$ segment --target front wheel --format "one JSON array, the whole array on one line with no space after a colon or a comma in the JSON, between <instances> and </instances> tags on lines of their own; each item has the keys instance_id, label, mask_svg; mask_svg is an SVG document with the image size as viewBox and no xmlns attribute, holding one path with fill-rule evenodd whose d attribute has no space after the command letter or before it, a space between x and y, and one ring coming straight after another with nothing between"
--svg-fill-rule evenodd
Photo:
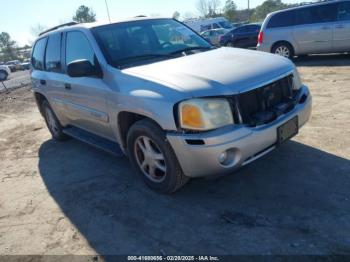
<instances>
[{"instance_id":1,"label":"front wheel","mask_svg":"<svg viewBox=\"0 0 350 262\"><path fill-rule=\"evenodd\" d=\"M272 53L282 56L287 58L292 59L294 55L294 53L293 49L291 45L287 43L283 43L283 42L275 45L272 50Z\"/></svg>"},{"instance_id":2,"label":"front wheel","mask_svg":"<svg viewBox=\"0 0 350 262\"><path fill-rule=\"evenodd\" d=\"M172 193L181 188L190 179L184 175L173 150L166 138L162 129L158 125L147 119L136 122L130 129L127 138L128 155L131 163L141 175L146 184L152 189L158 192L165 193Z\"/></svg>"}]
</instances>

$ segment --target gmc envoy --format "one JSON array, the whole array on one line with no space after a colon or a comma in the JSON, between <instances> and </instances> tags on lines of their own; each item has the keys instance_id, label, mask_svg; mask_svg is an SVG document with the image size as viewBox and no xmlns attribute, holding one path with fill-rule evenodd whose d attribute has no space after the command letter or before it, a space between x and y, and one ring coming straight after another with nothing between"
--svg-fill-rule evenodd
<instances>
[{"instance_id":1,"label":"gmc envoy","mask_svg":"<svg viewBox=\"0 0 350 262\"><path fill-rule=\"evenodd\" d=\"M54 139L61 140L73 137L117 155L126 154L149 187L158 192L171 193L183 186L191 177L213 176L233 171L265 155L298 133L300 127L308 121L311 113L311 96L307 87L302 84L294 64L286 58L262 52L232 48L216 48L188 27L174 19L139 17L110 24L82 24L68 23L43 32L36 41L32 53L32 80L33 90L38 106Z\"/></svg>"}]
</instances>

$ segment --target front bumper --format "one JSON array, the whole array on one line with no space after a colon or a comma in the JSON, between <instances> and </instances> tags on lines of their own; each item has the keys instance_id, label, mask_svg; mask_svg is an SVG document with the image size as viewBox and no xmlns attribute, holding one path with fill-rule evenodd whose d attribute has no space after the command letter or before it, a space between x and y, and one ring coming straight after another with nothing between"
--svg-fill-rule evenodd
<instances>
[{"instance_id":1,"label":"front bumper","mask_svg":"<svg viewBox=\"0 0 350 262\"><path fill-rule=\"evenodd\" d=\"M243 125L229 126L205 133L195 134L188 134L168 133L167 138L174 150L180 164L185 175L191 177L198 177L207 176L230 172L255 160L270 152L276 147L277 137L277 128L294 117L298 115L299 123L299 127L303 126L308 120L311 114L312 106L312 98L307 87L303 86L301 89L301 95L306 95L307 99L302 103L297 104L293 110L275 120L268 124L256 127L248 127ZM220 155L229 149L230 160L229 164L221 164L219 160Z\"/></svg>"}]
</instances>

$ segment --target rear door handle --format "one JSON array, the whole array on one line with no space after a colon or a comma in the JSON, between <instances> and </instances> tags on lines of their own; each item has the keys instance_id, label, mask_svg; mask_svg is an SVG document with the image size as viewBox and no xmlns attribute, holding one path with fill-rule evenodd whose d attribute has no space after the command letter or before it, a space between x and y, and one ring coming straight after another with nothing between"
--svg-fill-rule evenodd
<instances>
[{"instance_id":1,"label":"rear door handle","mask_svg":"<svg viewBox=\"0 0 350 262\"><path fill-rule=\"evenodd\" d=\"M328 30L332 28L328 26L327 26L323 26L322 29L324 30Z\"/></svg>"},{"instance_id":2,"label":"rear door handle","mask_svg":"<svg viewBox=\"0 0 350 262\"><path fill-rule=\"evenodd\" d=\"M71 90L71 84L67 84L66 82L65 87L66 90Z\"/></svg>"},{"instance_id":3,"label":"rear door handle","mask_svg":"<svg viewBox=\"0 0 350 262\"><path fill-rule=\"evenodd\" d=\"M42 85L46 85L46 80L42 80L44 79L40 80L40 84Z\"/></svg>"}]
</instances>

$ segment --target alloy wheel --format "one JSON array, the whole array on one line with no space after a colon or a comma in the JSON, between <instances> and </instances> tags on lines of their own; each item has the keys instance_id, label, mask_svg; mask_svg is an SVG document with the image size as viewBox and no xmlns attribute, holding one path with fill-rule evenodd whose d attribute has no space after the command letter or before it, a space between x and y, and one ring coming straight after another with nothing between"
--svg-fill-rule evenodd
<instances>
[{"instance_id":1,"label":"alloy wheel","mask_svg":"<svg viewBox=\"0 0 350 262\"><path fill-rule=\"evenodd\" d=\"M279 46L277 49L276 47L275 54L288 58L290 57L290 51L288 47L281 45L283 46Z\"/></svg>"},{"instance_id":2,"label":"alloy wheel","mask_svg":"<svg viewBox=\"0 0 350 262\"><path fill-rule=\"evenodd\" d=\"M134 152L137 163L139 167L145 176L149 179L155 182L161 182L165 179L166 175L166 166L164 154L161 152L160 148L156 145L154 141L148 137L144 136L140 136L135 140L134 147Z\"/></svg>"}]
</instances>

